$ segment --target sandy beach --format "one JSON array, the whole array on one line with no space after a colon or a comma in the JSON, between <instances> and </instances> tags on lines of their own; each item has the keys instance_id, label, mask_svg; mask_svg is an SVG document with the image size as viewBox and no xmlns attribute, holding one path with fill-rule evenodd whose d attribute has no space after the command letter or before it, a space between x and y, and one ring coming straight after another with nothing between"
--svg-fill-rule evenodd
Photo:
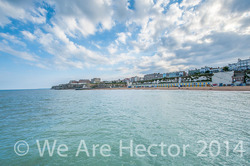
<instances>
[{"instance_id":1,"label":"sandy beach","mask_svg":"<svg viewBox=\"0 0 250 166\"><path fill-rule=\"evenodd\" d=\"M121 88L113 88L97 89L91 89L94 90L196 90L213 91L250 91L250 86L228 86L224 87L179 87L181 88L175 87L168 87L170 88L164 87L160 87L154 88L156 87L150 88L125 88L127 87Z\"/></svg>"}]
</instances>

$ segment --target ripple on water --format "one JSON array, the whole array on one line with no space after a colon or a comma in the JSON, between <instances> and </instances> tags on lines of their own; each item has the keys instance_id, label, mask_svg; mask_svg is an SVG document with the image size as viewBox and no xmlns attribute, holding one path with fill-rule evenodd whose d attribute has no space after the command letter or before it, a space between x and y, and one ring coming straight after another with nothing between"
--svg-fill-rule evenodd
<instances>
[{"instance_id":1,"label":"ripple on water","mask_svg":"<svg viewBox=\"0 0 250 166\"><path fill-rule=\"evenodd\" d=\"M204 158L200 158L196 156L200 149L196 144L198 140L217 140L222 141L229 140L234 144L241 140L249 143L250 119L250 93L242 92L222 92L190 91L128 91L124 90L114 91L62 91L40 90L29 90L27 91L0 91L0 118L1 144L0 149L3 154L0 159L4 161L4 165L18 164L21 165L51 165L56 164L60 165L73 163L83 165L235 165L247 165L249 161L247 155L241 158L236 154L232 153L230 157L221 156L214 158L210 157ZM162 142L178 144L191 144L194 148L190 150L185 158L181 157L172 158L168 156L155 158L147 156L143 158L124 156L119 158L119 140L124 140L127 144L131 138L137 144L149 145L153 143L158 144ZM67 159L58 157L48 157L40 158L37 153L27 156L27 158L18 158L13 152L13 143L19 139L23 139L31 143L31 149L36 147L35 139L49 140L57 139L70 146L69 156ZM110 158L82 156L78 158L74 157L78 144L81 139L87 140L88 145L93 143L100 144L108 143L112 146L113 150ZM159 154L156 148L153 152Z\"/></svg>"}]
</instances>

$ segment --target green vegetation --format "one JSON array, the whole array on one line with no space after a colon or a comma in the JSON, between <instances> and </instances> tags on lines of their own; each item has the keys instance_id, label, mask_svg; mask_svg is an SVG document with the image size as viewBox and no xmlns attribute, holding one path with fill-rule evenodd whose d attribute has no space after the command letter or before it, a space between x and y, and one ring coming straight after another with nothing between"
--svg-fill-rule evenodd
<instances>
[{"instance_id":1,"label":"green vegetation","mask_svg":"<svg viewBox=\"0 0 250 166\"><path fill-rule=\"evenodd\" d=\"M207 74L211 72L209 71L204 72Z\"/></svg>"},{"instance_id":2,"label":"green vegetation","mask_svg":"<svg viewBox=\"0 0 250 166\"><path fill-rule=\"evenodd\" d=\"M224 66L226 67L223 67L223 71L229 71L229 67L228 66Z\"/></svg>"}]
</instances>

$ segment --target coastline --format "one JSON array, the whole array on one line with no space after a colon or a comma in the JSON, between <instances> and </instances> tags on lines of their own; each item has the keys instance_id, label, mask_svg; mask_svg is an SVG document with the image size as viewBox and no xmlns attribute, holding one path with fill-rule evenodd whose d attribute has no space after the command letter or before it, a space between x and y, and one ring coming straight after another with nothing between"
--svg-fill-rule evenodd
<instances>
[{"instance_id":1,"label":"coastline","mask_svg":"<svg viewBox=\"0 0 250 166\"><path fill-rule=\"evenodd\" d=\"M108 88L92 89L87 89L90 90L193 90L210 91L250 91L250 86L226 86L224 87L179 87L181 88L175 87L162 87L142 88L128 88L124 87L120 88Z\"/></svg>"}]
</instances>

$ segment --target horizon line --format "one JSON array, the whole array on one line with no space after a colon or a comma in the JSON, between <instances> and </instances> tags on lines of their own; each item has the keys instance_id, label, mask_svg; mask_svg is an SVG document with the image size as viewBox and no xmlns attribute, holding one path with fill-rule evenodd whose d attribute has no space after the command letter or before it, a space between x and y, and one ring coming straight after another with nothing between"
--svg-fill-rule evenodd
<instances>
[{"instance_id":1,"label":"horizon line","mask_svg":"<svg viewBox=\"0 0 250 166\"><path fill-rule=\"evenodd\" d=\"M33 88L29 89L25 88L21 88L19 89L0 89L0 91L4 91L13 90L40 90L51 89L49 88Z\"/></svg>"}]
</instances>

